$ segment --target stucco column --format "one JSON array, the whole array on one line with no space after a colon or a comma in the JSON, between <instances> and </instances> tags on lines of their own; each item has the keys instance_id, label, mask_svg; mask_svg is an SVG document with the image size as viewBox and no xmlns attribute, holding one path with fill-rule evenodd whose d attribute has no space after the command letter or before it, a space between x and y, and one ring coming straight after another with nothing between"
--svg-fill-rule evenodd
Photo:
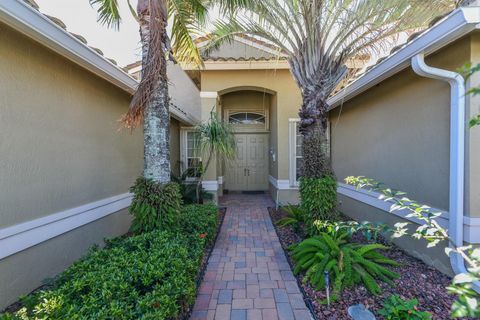
<instances>
[{"instance_id":1,"label":"stucco column","mask_svg":"<svg viewBox=\"0 0 480 320\"><path fill-rule=\"evenodd\" d=\"M201 102L201 119L202 123L209 120L212 112L217 112L217 106L218 92L207 92L203 91L200 92ZM203 179L203 188L208 191L213 193L215 197L216 202L218 198L218 180L217 165L215 157L212 159L208 169L205 173ZM204 163L207 159L203 159ZM209 155L204 155L205 158Z\"/></svg>"}]
</instances>

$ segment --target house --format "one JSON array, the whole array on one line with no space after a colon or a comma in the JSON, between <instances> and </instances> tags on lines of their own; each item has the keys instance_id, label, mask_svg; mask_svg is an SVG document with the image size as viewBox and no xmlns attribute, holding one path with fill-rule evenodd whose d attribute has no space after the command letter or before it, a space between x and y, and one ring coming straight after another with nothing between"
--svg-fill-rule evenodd
<instances>
[{"instance_id":1,"label":"house","mask_svg":"<svg viewBox=\"0 0 480 320\"><path fill-rule=\"evenodd\" d=\"M83 255L94 244L101 244L104 238L122 235L129 229L131 218L127 212L131 201L130 187L143 170L143 139L141 129L131 133L127 130L119 130L119 118L127 111L131 96L139 82L102 55L100 50L89 47L82 36L68 33L59 19L41 14L33 1L1 0L0 5L0 249L0 310L42 284L42 280L54 276ZM179 167L179 127L193 125L200 120L199 91L187 75L179 70L169 70L171 85L171 156L172 168Z\"/></svg>"},{"instance_id":2,"label":"house","mask_svg":"<svg viewBox=\"0 0 480 320\"><path fill-rule=\"evenodd\" d=\"M465 96L463 79L455 71L467 62L480 63L480 37L477 29L480 21L480 6L459 9L440 19L435 19L427 30L411 35L406 43L392 49L391 54L364 70L360 75L344 84L328 101L330 106L328 135L331 160L338 180L339 210L358 220L383 221L393 226L397 222L409 221L416 225L420 223L401 211L390 212L390 205L378 199L378 194L352 188L343 182L347 176L366 176L380 181L393 188L407 192L411 198L428 205L435 211L442 211L441 224L451 230L451 234L457 243L475 244L480 242L480 170L477 165L480 157L480 129L465 129L466 120L479 112L477 97ZM228 192L247 191L267 191L278 204L298 203L298 181L302 161L301 138L297 126L301 97L284 56L277 48L256 38L238 35L232 43L227 43L205 57L204 69L184 68L200 89L202 122L207 120L213 110L236 128L237 158L211 166L203 183L204 188L218 196ZM448 274L464 271L463 261L453 258L450 262L442 246L426 249L426 245L410 238L396 241L407 251ZM185 168L202 160L190 147L195 139L193 127L181 127L181 155ZM362 68L367 61L360 59L351 62L351 68ZM478 85L480 79L476 75L466 84L467 88ZM207 39L201 38L197 41L200 48L205 45Z\"/></svg>"},{"instance_id":3,"label":"house","mask_svg":"<svg viewBox=\"0 0 480 320\"><path fill-rule=\"evenodd\" d=\"M102 243L102 238L125 234L131 221L127 211L131 198L128 189L142 172L142 132L119 131L118 119L127 110L141 67L137 62L123 70L102 55L98 49L90 48L83 37L68 33L61 20L41 14L33 1L4 0L0 4L0 140L0 309L41 284L41 280L55 275L84 254L89 246ZM467 62L480 63L480 7L469 7L457 10L433 23L427 30L411 36L408 41L371 67L364 68L367 57L360 57L349 62L350 69L363 69L362 74L344 84L328 101L330 107L328 132L330 156L338 180L339 210L358 220L382 221L391 224L407 221L420 224L401 211L390 212L389 204L379 200L376 193L352 188L342 182L345 177L363 175L383 182L390 187L408 192L410 197L443 213L439 222L448 228L456 243L477 244L480 240L480 129L465 129L466 120L479 112L478 97L464 96L465 89L480 85L480 75L475 75L466 84L455 71ZM230 161L214 161L205 176L203 187L218 197L230 192L269 192L277 204L297 203L302 160L301 139L297 126L301 95L282 52L270 44L249 36L237 36L235 40L206 55L203 69L169 64L171 107L170 143L172 169L178 173L197 166L202 162L195 125L210 118L212 110L236 129L237 157ZM455 257L449 261L441 246L431 249L416 240L404 238L397 241L401 247L447 274L464 271L463 261ZM201 38L196 42L200 48L208 39Z\"/></svg>"}]
</instances>

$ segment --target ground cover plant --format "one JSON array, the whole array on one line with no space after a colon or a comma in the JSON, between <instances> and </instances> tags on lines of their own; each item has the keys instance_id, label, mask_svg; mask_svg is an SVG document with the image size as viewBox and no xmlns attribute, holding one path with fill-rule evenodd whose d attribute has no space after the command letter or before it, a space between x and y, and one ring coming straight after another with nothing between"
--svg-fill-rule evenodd
<instances>
[{"instance_id":1,"label":"ground cover plant","mask_svg":"<svg viewBox=\"0 0 480 320\"><path fill-rule=\"evenodd\" d=\"M363 285L359 285L345 288L338 295L338 299L331 302L330 306L326 305L326 290L318 289L305 280L305 272L300 272L297 277L305 297L310 303L318 319L332 320L349 319L347 312L349 306L361 303L374 312L378 320L385 319L376 312L383 308L385 300L392 294L399 295L403 300L417 299L419 303L417 307L419 311L427 311L431 313L433 320L444 320L450 318L450 308L456 298L444 289L451 284L451 279L434 268L411 256L383 236L383 232L378 232L375 242L391 248L381 252L385 257L397 262L398 266L388 267L392 271L399 274L400 278L392 280L394 285L381 281L377 282L382 291L379 295L372 295ZM270 208L270 214L283 248L288 252L287 248L304 240L303 236L297 234L291 226L279 227L277 222L287 215L281 207L277 210ZM361 244L370 244L374 240L373 231L370 240L360 229L352 233L352 241ZM355 223L341 214L338 221L328 223L329 227L334 229L340 226L348 229L351 222L357 228ZM371 223L369 228L375 228L376 224ZM292 266L295 265L293 259L289 256ZM381 223L378 227L382 231L383 227ZM388 236L393 231L387 231ZM362 225L362 221L357 224Z\"/></svg>"},{"instance_id":2,"label":"ground cover plant","mask_svg":"<svg viewBox=\"0 0 480 320\"><path fill-rule=\"evenodd\" d=\"M106 247L102 249L94 246L83 259L76 262L62 273L47 287L21 299L22 308L14 313L0 315L0 319L168 319L178 319L185 315L190 305L194 302L197 286L197 278L206 247L213 242L218 225L218 208L214 205L190 205L179 210L178 219L182 222L172 227L114 239L107 242Z\"/></svg>"},{"instance_id":3,"label":"ground cover plant","mask_svg":"<svg viewBox=\"0 0 480 320\"><path fill-rule=\"evenodd\" d=\"M390 295L384 302L384 307L378 311L378 314L383 316L387 320L428 320L432 318L432 316L429 312L423 311L418 310L418 299L405 300L397 295Z\"/></svg>"}]
</instances>

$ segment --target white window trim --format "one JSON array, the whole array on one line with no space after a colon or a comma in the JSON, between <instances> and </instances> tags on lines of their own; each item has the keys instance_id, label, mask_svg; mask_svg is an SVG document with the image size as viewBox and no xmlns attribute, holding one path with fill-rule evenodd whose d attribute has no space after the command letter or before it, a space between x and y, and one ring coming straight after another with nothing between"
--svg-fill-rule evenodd
<instances>
[{"instance_id":1,"label":"white window trim","mask_svg":"<svg viewBox=\"0 0 480 320\"><path fill-rule=\"evenodd\" d=\"M296 150L296 127L300 119L296 118L290 118L289 121L289 178L290 186L295 188L298 187L298 182L296 178L296 157L297 159Z\"/></svg>"},{"instance_id":2,"label":"white window trim","mask_svg":"<svg viewBox=\"0 0 480 320\"><path fill-rule=\"evenodd\" d=\"M299 184L296 178L296 157L297 159L296 150L296 127L300 119L298 118L289 118L289 178L290 186L294 188L298 188ZM331 153L330 136L330 121L327 120L326 136L328 143L328 152Z\"/></svg>"},{"instance_id":3,"label":"white window trim","mask_svg":"<svg viewBox=\"0 0 480 320\"><path fill-rule=\"evenodd\" d=\"M188 140L187 142L189 132L195 132L195 130L192 126L187 128L181 128L180 131L180 149L181 169L181 173L182 173L186 170L187 170L188 165L187 152ZM195 181L198 179L193 177L188 177L186 181ZM201 161L204 160L200 156Z\"/></svg>"},{"instance_id":4,"label":"white window trim","mask_svg":"<svg viewBox=\"0 0 480 320\"><path fill-rule=\"evenodd\" d=\"M232 114L244 112L263 114L265 118L265 125L251 124L240 124L232 125L236 132L250 132L253 130L261 132L268 132L270 128L269 112L268 108L264 109L239 109L234 108L230 109L224 109L224 118L227 123L229 123L229 119Z\"/></svg>"}]
</instances>

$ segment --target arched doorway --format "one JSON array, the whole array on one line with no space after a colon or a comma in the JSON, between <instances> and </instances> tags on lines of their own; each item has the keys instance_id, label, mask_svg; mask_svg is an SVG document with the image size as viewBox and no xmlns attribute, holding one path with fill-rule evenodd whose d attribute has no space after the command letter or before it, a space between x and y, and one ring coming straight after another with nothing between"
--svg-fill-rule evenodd
<instances>
[{"instance_id":1,"label":"arched doorway","mask_svg":"<svg viewBox=\"0 0 480 320\"><path fill-rule=\"evenodd\" d=\"M269 156L270 142L270 112L272 103L274 103L273 94L262 89L244 88L240 89L230 90L220 95L220 101L223 120L231 125L234 129L237 146L237 150L235 159L226 161L224 165L224 190L233 191L267 191L269 188L269 173L270 161Z\"/></svg>"}]
</instances>

